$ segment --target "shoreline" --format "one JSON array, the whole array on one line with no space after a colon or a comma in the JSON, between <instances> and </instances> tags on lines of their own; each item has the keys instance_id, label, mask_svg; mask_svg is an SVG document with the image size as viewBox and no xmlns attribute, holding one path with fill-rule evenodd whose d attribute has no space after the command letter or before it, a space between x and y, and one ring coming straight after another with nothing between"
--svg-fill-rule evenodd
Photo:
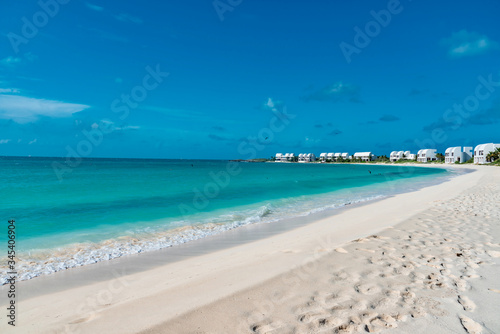
<instances>
[{"instance_id":1,"label":"shoreline","mask_svg":"<svg viewBox=\"0 0 500 334\"><path fill-rule=\"evenodd\" d=\"M256 285L284 273L317 253L310 251L316 248L318 236L331 236L321 254L330 252L334 247L392 226L417 213L432 201L454 196L449 186L455 190L463 188L465 184L471 187L478 182L482 167L476 167L476 172L461 175L439 185L432 186L409 193L405 193L357 207L349 208L332 216L268 237L206 254L202 254L183 260L139 272L111 277L82 286L76 286L63 291L54 291L50 294L23 300L24 307L23 318L32 324L37 323L48 331L60 329L66 326L75 327L83 333L95 330L117 330L111 324L116 323L112 319L133 319L133 305L143 305L141 314L144 318L126 322L121 332L132 333L147 329L195 309ZM400 214L388 220L383 212L391 211L395 207ZM43 311L36 310L36 305L48 303L48 309ZM163 310L162 316L155 314L160 304ZM354 225L342 224L342 221L357 221ZM94 301L91 307L88 301L93 297ZM47 311L55 317L45 317ZM339 222L332 227L331 220ZM176 300L168 304L167 300ZM264 264L265 271L260 264Z\"/></svg>"},{"instance_id":2,"label":"shoreline","mask_svg":"<svg viewBox=\"0 0 500 334\"><path fill-rule=\"evenodd\" d=\"M243 228L257 224L287 224L287 220L313 215L324 211L332 215L337 212L330 212L359 202L363 203L405 192L440 183L455 175L444 175L442 176L430 176L431 180L425 180L425 177L411 178L410 189L402 189L400 182L406 182L406 179L393 180L389 177L385 179L386 189L380 189L373 192L371 188L383 183L370 184L361 188L361 196L355 195L360 191L355 188L348 188L331 192L316 194L322 205L318 202L306 211L273 212L269 215L268 202L262 202L259 209L254 208L253 216L244 216L241 220L226 224L204 223L197 225L190 225L164 230L159 230L153 234L144 237L123 235L115 238L92 243L76 243L50 249L44 249L29 255L21 254L23 260L17 259L18 282L38 278L86 266L92 266L98 263L120 259L139 254L147 254L187 244L226 233L233 230ZM0 276L0 284L5 283L8 277ZM335 197L344 198L344 202L335 202ZM416 165L399 168L400 172L407 169ZM463 169L465 173L471 170ZM307 220L311 221L321 216Z\"/></svg>"},{"instance_id":3,"label":"shoreline","mask_svg":"<svg viewBox=\"0 0 500 334\"><path fill-rule=\"evenodd\" d=\"M500 170L488 169L479 171L479 178L463 184L463 189L454 196L445 196L424 207L422 211L396 225L337 246L333 251L298 264L283 274L205 306L200 307L142 332L152 334L169 332L184 333L358 333L366 332L401 333L454 333L497 333L500 329L498 295L500 291L498 280L500 273L500 209L497 204L500 199Z\"/></svg>"}]
</instances>

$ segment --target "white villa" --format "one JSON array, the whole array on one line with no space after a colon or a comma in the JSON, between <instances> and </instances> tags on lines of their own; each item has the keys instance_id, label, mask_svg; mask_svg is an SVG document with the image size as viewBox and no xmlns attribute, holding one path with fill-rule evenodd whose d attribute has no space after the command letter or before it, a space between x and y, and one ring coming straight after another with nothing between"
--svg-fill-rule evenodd
<instances>
[{"instance_id":1,"label":"white villa","mask_svg":"<svg viewBox=\"0 0 500 334\"><path fill-rule=\"evenodd\" d=\"M298 162L312 162L316 161L316 156L312 153L307 154L301 153L298 157Z\"/></svg>"},{"instance_id":2,"label":"white villa","mask_svg":"<svg viewBox=\"0 0 500 334\"><path fill-rule=\"evenodd\" d=\"M310 154L307 154L305 158L305 162L314 162L316 160L316 156L312 153L308 153Z\"/></svg>"},{"instance_id":3,"label":"white villa","mask_svg":"<svg viewBox=\"0 0 500 334\"><path fill-rule=\"evenodd\" d=\"M334 159L334 157L335 153L331 152L333 153L328 153L327 156L327 160L333 161Z\"/></svg>"},{"instance_id":4,"label":"white villa","mask_svg":"<svg viewBox=\"0 0 500 334\"><path fill-rule=\"evenodd\" d=\"M390 161L393 162L403 159L405 155L405 152L403 151L392 151L390 155Z\"/></svg>"},{"instance_id":5,"label":"white villa","mask_svg":"<svg viewBox=\"0 0 500 334\"><path fill-rule=\"evenodd\" d=\"M325 162L327 159L327 153L321 153L319 159L320 161Z\"/></svg>"},{"instance_id":6,"label":"white villa","mask_svg":"<svg viewBox=\"0 0 500 334\"><path fill-rule=\"evenodd\" d=\"M415 160L417 159L417 155L415 154L413 154L409 151L405 151L404 154L404 159L411 160Z\"/></svg>"},{"instance_id":7,"label":"white villa","mask_svg":"<svg viewBox=\"0 0 500 334\"><path fill-rule=\"evenodd\" d=\"M417 159L417 155L413 154L409 151L392 151L390 155L390 161L393 162L404 159L407 160L415 160Z\"/></svg>"},{"instance_id":8,"label":"white villa","mask_svg":"<svg viewBox=\"0 0 500 334\"><path fill-rule=\"evenodd\" d=\"M334 160L337 161L338 161L341 156L341 153L335 153L334 156Z\"/></svg>"},{"instance_id":9,"label":"white villa","mask_svg":"<svg viewBox=\"0 0 500 334\"><path fill-rule=\"evenodd\" d=\"M275 161L278 162L282 162L293 161L295 156L294 153L289 153L283 154L281 153L277 153L275 156Z\"/></svg>"},{"instance_id":10,"label":"white villa","mask_svg":"<svg viewBox=\"0 0 500 334\"><path fill-rule=\"evenodd\" d=\"M448 148L445 152L445 163L453 163L457 162L459 163L463 163L470 159L472 156L472 147L464 147L463 150L460 146L458 147L452 147Z\"/></svg>"},{"instance_id":11,"label":"white villa","mask_svg":"<svg viewBox=\"0 0 500 334\"><path fill-rule=\"evenodd\" d=\"M437 160L436 153L437 150L435 149L421 149L423 150L419 150L417 154L417 161L420 162L426 162L433 161Z\"/></svg>"},{"instance_id":12,"label":"white villa","mask_svg":"<svg viewBox=\"0 0 500 334\"><path fill-rule=\"evenodd\" d=\"M500 148L500 144L488 143L486 144L482 144L475 147L474 152L474 163L481 164L489 163L486 160L486 156L491 152L495 151L495 149Z\"/></svg>"},{"instance_id":13,"label":"white villa","mask_svg":"<svg viewBox=\"0 0 500 334\"><path fill-rule=\"evenodd\" d=\"M353 158L355 159L359 159L363 161L371 161L377 158L376 157L372 152L358 152L354 154Z\"/></svg>"},{"instance_id":14,"label":"white villa","mask_svg":"<svg viewBox=\"0 0 500 334\"><path fill-rule=\"evenodd\" d=\"M345 153L342 153L341 156L344 160L350 159L349 155L346 151Z\"/></svg>"}]
</instances>

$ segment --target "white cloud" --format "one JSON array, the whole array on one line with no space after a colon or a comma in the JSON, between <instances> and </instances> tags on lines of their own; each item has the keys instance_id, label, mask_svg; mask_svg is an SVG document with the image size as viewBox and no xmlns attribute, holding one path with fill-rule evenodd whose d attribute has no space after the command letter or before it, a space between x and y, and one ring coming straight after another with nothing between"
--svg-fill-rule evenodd
<instances>
[{"instance_id":1,"label":"white cloud","mask_svg":"<svg viewBox=\"0 0 500 334\"><path fill-rule=\"evenodd\" d=\"M459 57L477 55L482 54L492 49L496 49L500 46L497 42L493 41L486 36L475 32L469 32L465 29L458 32L452 34L451 37L445 38L440 41L442 45L448 48L448 54L452 57Z\"/></svg>"},{"instance_id":2,"label":"white cloud","mask_svg":"<svg viewBox=\"0 0 500 334\"><path fill-rule=\"evenodd\" d=\"M114 122L111 121L106 119L102 119L101 121L100 119L100 123L104 125L113 131L135 130L140 129L140 126L130 125L120 126L116 126ZM93 123L91 126L92 129L96 129L99 128L99 124L97 123Z\"/></svg>"},{"instance_id":3,"label":"white cloud","mask_svg":"<svg viewBox=\"0 0 500 334\"><path fill-rule=\"evenodd\" d=\"M0 60L0 64L8 66L12 66L20 62L21 60L21 58L9 56L10 57L3 58L5 59Z\"/></svg>"},{"instance_id":4,"label":"white cloud","mask_svg":"<svg viewBox=\"0 0 500 334\"><path fill-rule=\"evenodd\" d=\"M283 102L279 101L273 101L273 99L272 98L268 98L267 102L262 106L262 109L267 111L268 110L274 112L278 112L278 109L283 108L284 106Z\"/></svg>"},{"instance_id":5,"label":"white cloud","mask_svg":"<svg viewBox=\"0 0 500 334\"><path fill-rule=\"evenodd\" d=\"M35 138L35 139L29 142L28 145L35 144L37 142L37 138Z\"/></svg>"},{"instance_id":6,"label":"white cloud","mask_svg":"<svg viewBox=\"0 0 500 334\"><path fill-rule=\"evenodd\" d=\"M6 144L10 142L12 140L10 139L0 139L0 144Z\"/></svg>"},{"instance_id":7,"label":"white cloud","mask_svg":"<svg viewBox=\"0 0 500 334\"><path fill-rule=\"evenodd\" d=\"M40 99L16 95L10 95L0 94L0 119L11 119L15 122L21 124L37 121L42 116L57 118L69 117L74 113L84 110L90 107L90 106L79 104L68 103L60 101Z\"/></svg>"},{"instance_id":8,"label":"white cloud","mask_svg":"<svg viewBox=\"0 0 500 334\"><path fill-rule=\"evenodd\" d=\"M18 89L12 88L0 88L0 94L3 93L19 93L20 91Z\"/></svg>"},{"instance_id":9,"label":"white cloud","mask_svg":"<svg viewBox=\"0 0 500 334\"><path fill-rule=\"evenodd\" d=\"M336 82L325 87L305 97L306 102L311 100L320 101L341 102L345 102L360 103L360 89L357 85L349 84L345 84L341 82Z\"/></svg>"}]
</instances>

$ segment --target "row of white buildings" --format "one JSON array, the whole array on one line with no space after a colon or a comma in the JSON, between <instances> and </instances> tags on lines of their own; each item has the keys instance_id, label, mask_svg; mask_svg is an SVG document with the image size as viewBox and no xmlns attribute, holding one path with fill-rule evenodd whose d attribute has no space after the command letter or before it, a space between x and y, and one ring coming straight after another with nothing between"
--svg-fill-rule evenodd
<instances>
[{"instance_id":1,"label":"row of white buildings","mask_svg":"<svg viewBox=\"0 0 500 334\"><path fill-rule=\"evenodd\" d=\"M338 161L342 159L344 159L345 160L350 158L349 153L345 152L343 153L337 152L339 153L335 153L331 152L333 153L321 153L319 159L321 161Z\"/></svg>"},{"instance_id":2,"label":"row of white buildings","mask_svg":"<svg viewBox=\"0 0 500 334\"><path fill-rule=\"evenodd\" d=\"M466 162L472 158L474 158L474 163L479 164L484 164L489 162L485 159L490 152L494 152L496 149L500 148L500 144L488 143L486 144L481 144L476 146L473 151L473 147L450 147L446 149L444 159L445 157L445 163L451 164L456 163L462 163ZM437 160L436 153L436 149L424 149L417 152L417 161L422 162L426 162L433 161Z\"/></svg>"},{"instance_id":3,"label":"row of white buildings","mask_svg":"<svg viewBox=\"0 0 500 334\"><path fill-rule=\"evenodd\" d=\"M346 152L340 153L335 153L321 153L318 158L312 153L302 153L298 155L297 162L311 162L318 161L322 162L331 161L340 161L345 160L358 159L362 161L373 161L378 157L371 152L358 152L353 155L348 155L350 154ZM292 162L296 160L294 153L289 153L283 154L278 152L275 156L275 162Z\"/></svg>"},{"instance_id":4,"label":"row of white buildings","mask_svg":"<svg viewBox=\"0 0 500 334\"><path fill-rule=\"evenodd\" d=\"M472 151L473 147L450 147L445 152L445 163L463 163L474 157L474 163L481 164L487 163L486 156L500 147L500 144L489 143L479 145ZM378 158L371 152L358 152L353 155L345 153L321 153L318 160L313 153L302 153L298 155L298 162L313 162L317 160L324 162L328 161L351 160L372 161ZM438 160L437 155L437 149L421 149L415 155L408 151L393 151L390 155L390 161L393 162L401 160L416 160L419 162L430 162ZM277 153L275 157L275 162L292 162L296 160L294 153Z\"/></svg>"},{"instance_id":5,"label":"row of white buildings","mask_svg":"<svg viewBox=\"0 0 500 334\"><path fill-rule=\"evenodd\" d=\"M409 151L392 151L390 155L390 161L393 162L401 160L416 160L417 156Z\"/></svg>"}]
</instances>

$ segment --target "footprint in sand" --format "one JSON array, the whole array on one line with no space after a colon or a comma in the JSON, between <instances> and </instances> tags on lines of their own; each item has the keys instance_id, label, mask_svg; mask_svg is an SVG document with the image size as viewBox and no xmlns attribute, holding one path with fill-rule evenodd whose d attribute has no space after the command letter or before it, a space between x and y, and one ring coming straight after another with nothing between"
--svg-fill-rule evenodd
<instances>
[{"instance_id":1,"label":"footprint in sand","mask_svg":"<svg viewBox=\"0 0 500 334\"><path fill-rule=\"evenodd\" d=\"M367 295L372 295L381 291L380 287L377 286L372 284L363 284L359 285L356 285L354 288L356 292Z\"/></svg>"},{"instance_id":2,"label":"footprint in sand","mask_svg":"<svg viewBox=\"0 0 500 334\"><path fill-rule=\"evenodd\" d=\"M309 323L316 320L324 318L327 315L323 312L307 312L307 313L300 315L298 319L301 322L305 323Z\"/></svg>"},{"instance_id":3,"label":"footprint in sand","mask_svg":"<svg viewBox=\"0 0 500 334\"><path fill-rule=\"evenodd\" d=\"M405 292L401 292L401 297L405 303L410 304L414 302L416 295L416 294L410 291L403 291Z\"/></svg>"},{"instance_id":4,"label":"footprint in sand","mask_svg":"<svg viewBox=\"0 0 500 334\"><path fill-rule=\"evenodd\" d=\"M470 300L467 296L459 295L458 298L458 302L461 304L465 311L474 311L474 310L476 307L475 303Z\"/></svg>"},{"instance_id":5,"label":"footprint in sand","mask_svg":"<svg viewBox=\"0 0 500 334\"><path fill-rule=\"evenodd\" d=\"M366 326L365 330L367 330L370 332L377 332L383 329L394 328L398 327L396 321L392 316L383 314L371 320L369 325Z\"/></svg>"},{"instance_id":6,"label":"footprint in sand","mask_svg":"<svg viewBox=\"0 0 500 334\"><path fill-rule=\"evenodd\" d=\"M345 333L349 333L358 332L357 329L358 326L354 325L356 324L344 324L342 325L341 325L336 329L334 333L340 333L344 334Z\"/></svg>"},{"instance_id":7,"label":"footprint in sand","mask_svg":"<svg viewBox=\"0 0 500 334\"><path fill-rule=\"evenodd\" d=\"M271 322L267 321L259 324L252 325L251 328L252 332L261 334L262 333L268 333L280 328L283 327L283 324L279 322Z\"/></svg>"},{"instance_id":8,"label":"footprint in sand","mask_svg":"<svg viewBox=\"0 0 500 334\"><path fill-rule=\"evenodd\" d=\"M454 280L454 284L458 289L458 290L462 291L466 291L468 287L467 282L463 279L456 279Z\"/></svg>"},{"instance_id":9,"label":"footprint in sand","mask_svg":"<svg viewBox=\"0 0 500 334\"><path fill-rule=\"evenodd\" d=\"M482 332L483 327L476 322L466 316L460 315L459 317L462 325L467 332L471 334L481 334Z\"/></svg>"},{"instance_id":10,"label":"footprint in sand","mask_svg":"<svg viewBox=\"0 0 500 334\"><path fill-rule=\"evenodd\" d=\"M341 324L342 324L342 319L339 318L334 316L329 316L331 317L322 318L318 320L318 323L319 327L328 327L330 328L338 326Z\"/></svg>"},{"instance_id":11,"label":"footprint in sand","mask_svg":"<svg viewBox=\"0 0 500 334\"><path fill-rule=\"evenodd\" d=\"M367 309L367 302L363 300L359 301L358 301L351 305L350 304L350 309L355 310L362 311Z\"/></svg>"},{"instance_id":12,"label":"footprint in sand","mask_svg":"<svg viewBox=\"0 0 500 334\"><path fill-rule=\"evenodd\" d=\"M418 318L423 317L427 315L427 312L421 307L416 306L415 308L414 306L410 313L411 317L416 318Z\"/></svg>"}]
</instances>

